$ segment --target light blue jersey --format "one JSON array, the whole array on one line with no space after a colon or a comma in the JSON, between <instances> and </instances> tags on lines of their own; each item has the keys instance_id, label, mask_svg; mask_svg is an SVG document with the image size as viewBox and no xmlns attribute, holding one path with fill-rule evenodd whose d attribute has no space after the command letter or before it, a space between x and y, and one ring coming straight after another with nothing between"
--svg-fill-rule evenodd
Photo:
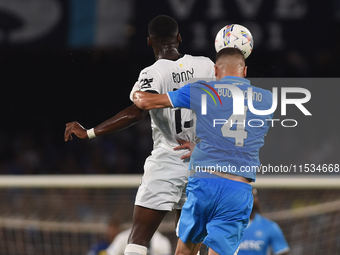
<instances>
[{"instance_id":1,"label":"light blue jersey","mask_svg":"<svg viewBox=\"0 0 340 255\"><path fill-rule=\"evenodd\" d=\"M208 83L201 81L187 85L176 91L167 93L174 108L180 107L187 108L194 110L197 116L196 134L202 141L196 145L191 157L190 163L191 169L202 171L209 170L229 173L255 180L257 168L260 164L259 155L259 149L264 145L264 138L272 122L271 121L273 114L257 115L250 111L248 105L248 88L252 88L252 101L253 105L256 110L267 110L271 108L272 104L272 92L257 87L251 86L249 80L243 78L231 76L227 76L219 81L213 81ZM238 88L242 91L244 98L244 115L233 115L233 95L229 89L223 88L222 84L232 85Z\"/></svg>"},{"instance_id":2,"label":"light blue jersey","mask_svg":"<svg viewBox=\"0 0 340 255\"><path fill-rule=\"evenodd\" d=\"M289 251L289 247L281 230L279 226L274 222L264 217L257 213L254 218L244 232L243 238L240 247L238 255L267 255L270 248L274 254L281 254Z\"/></svg>"}]
</instances>

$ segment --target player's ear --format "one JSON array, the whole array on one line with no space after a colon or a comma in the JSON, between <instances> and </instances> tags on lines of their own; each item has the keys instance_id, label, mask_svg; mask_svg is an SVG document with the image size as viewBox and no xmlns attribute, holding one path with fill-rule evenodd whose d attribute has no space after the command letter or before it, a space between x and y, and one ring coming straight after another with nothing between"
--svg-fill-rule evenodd
<instances>
[{"instance_id":1,"label":"player's ear","mask_svg":"<svg viewBox=\"0 0 340 255\"><path fill-rule=\"evenodd\" d=\"M180 34L178 32L177 37L177 42L180 43L182 42L182 39Z\"/></svg>"},{"instance_id":2,"label":"player's ear","mask_svg":"<svg viewBox=\"0 0 340 255\"><path fill-rule=\"evenodd\" d=\"M247 74L247 66L245 66L243 72L245 78Z\"/></svg>"},{"instance_id":3,"label":"player's ear","mask_svg":"<svg viewBox=\"0 0 340 255\"><path fill-rule=\"evenodd\" d=\"M218 74L218 70L219 72L217 65L214 65L215 72L215 76L217 79Z\"/></svg>"},{"instance_id":4,"label":"player's ear","mask_svg":"<svg viewBox=\"0 0 340 255\"><path fill-rule=\"evenodd\" d=\"M152 41L150 37L147 37L147 46L152 46Z\"/></svg>"}]
</instances>

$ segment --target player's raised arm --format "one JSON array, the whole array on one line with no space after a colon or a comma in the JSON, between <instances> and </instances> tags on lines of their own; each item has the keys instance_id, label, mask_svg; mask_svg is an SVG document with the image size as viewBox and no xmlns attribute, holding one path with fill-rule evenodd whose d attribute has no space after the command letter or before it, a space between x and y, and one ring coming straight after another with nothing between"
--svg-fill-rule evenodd
<instances>
[{"instance_id":1,"label":"player's raised arm","mask_svg":"<svg viewBox=\"0 0 340 255\"><path fill-rule=\"evenodd\" d=\"M150 93L146 92L136 91L133 96L133 100L135 105L141 109L146 110L163 108L172 107L171 103L167 94L158 94Z\"/></svg>"},{"instance_id":2,"label":"player's raised arm","mask_svg":"<svg viewBox=\"0 0 340 255\"><path fill-rule=\"evenodd\" d=\"M79 138L84 139L89 138L93 138L99 135L105 134L111 132L116 132L122 130L131 126L139 122L146 116L147 112L142 110L135 105L131 105L117 114L113 117L107 120L95 127L91 129L87 130L81 125L75 121L66 124L64 136L65 141L72 140L72 134L76 135Z\"/></svg>"}]
</instances>

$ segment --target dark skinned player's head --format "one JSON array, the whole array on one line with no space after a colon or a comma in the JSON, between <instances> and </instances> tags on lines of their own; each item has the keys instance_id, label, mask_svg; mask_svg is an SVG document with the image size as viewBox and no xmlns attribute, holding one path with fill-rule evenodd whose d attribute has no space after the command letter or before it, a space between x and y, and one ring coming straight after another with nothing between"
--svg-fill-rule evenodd
<instances>
[{"instance_id":1,"label":"dark skinned player's head","mask_svg":"<svg viewBox=\"0 0 340 255\"><path fill-rule=\"evenodd\" d=\"M181 38L179 34L178 25L176 20L166 15L159 15L151 20L149 23L148 28L149 37L148 38L148 45L151 46L155 46L157 47L171 44L175 44L178 47L179 42L181 42Z\"/></svg>"}]
</instances>

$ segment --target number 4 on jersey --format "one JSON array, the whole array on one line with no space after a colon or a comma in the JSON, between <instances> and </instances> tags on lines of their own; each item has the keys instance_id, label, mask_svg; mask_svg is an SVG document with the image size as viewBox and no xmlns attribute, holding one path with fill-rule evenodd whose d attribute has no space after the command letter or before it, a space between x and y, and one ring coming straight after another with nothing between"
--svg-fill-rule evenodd
<instances>
[{"instance_id":1,"label":"number 4 on jersey","mask_svg":"<svg viewBox=\"0 0 340 255\"><path fill-rule=\"evenodd\" d=\"M227 121L221 128L222 134L225 137L235 138L235 146L239 147L243 147L244 145L244 141L247 137L247 131L245 131L246 117L247 110L248 106L244 106L244 115L236 115L232 114ZM236 125L236 130L232 130L231 127L235 126L233 125Z\"/></svg>"}]
</instances>

